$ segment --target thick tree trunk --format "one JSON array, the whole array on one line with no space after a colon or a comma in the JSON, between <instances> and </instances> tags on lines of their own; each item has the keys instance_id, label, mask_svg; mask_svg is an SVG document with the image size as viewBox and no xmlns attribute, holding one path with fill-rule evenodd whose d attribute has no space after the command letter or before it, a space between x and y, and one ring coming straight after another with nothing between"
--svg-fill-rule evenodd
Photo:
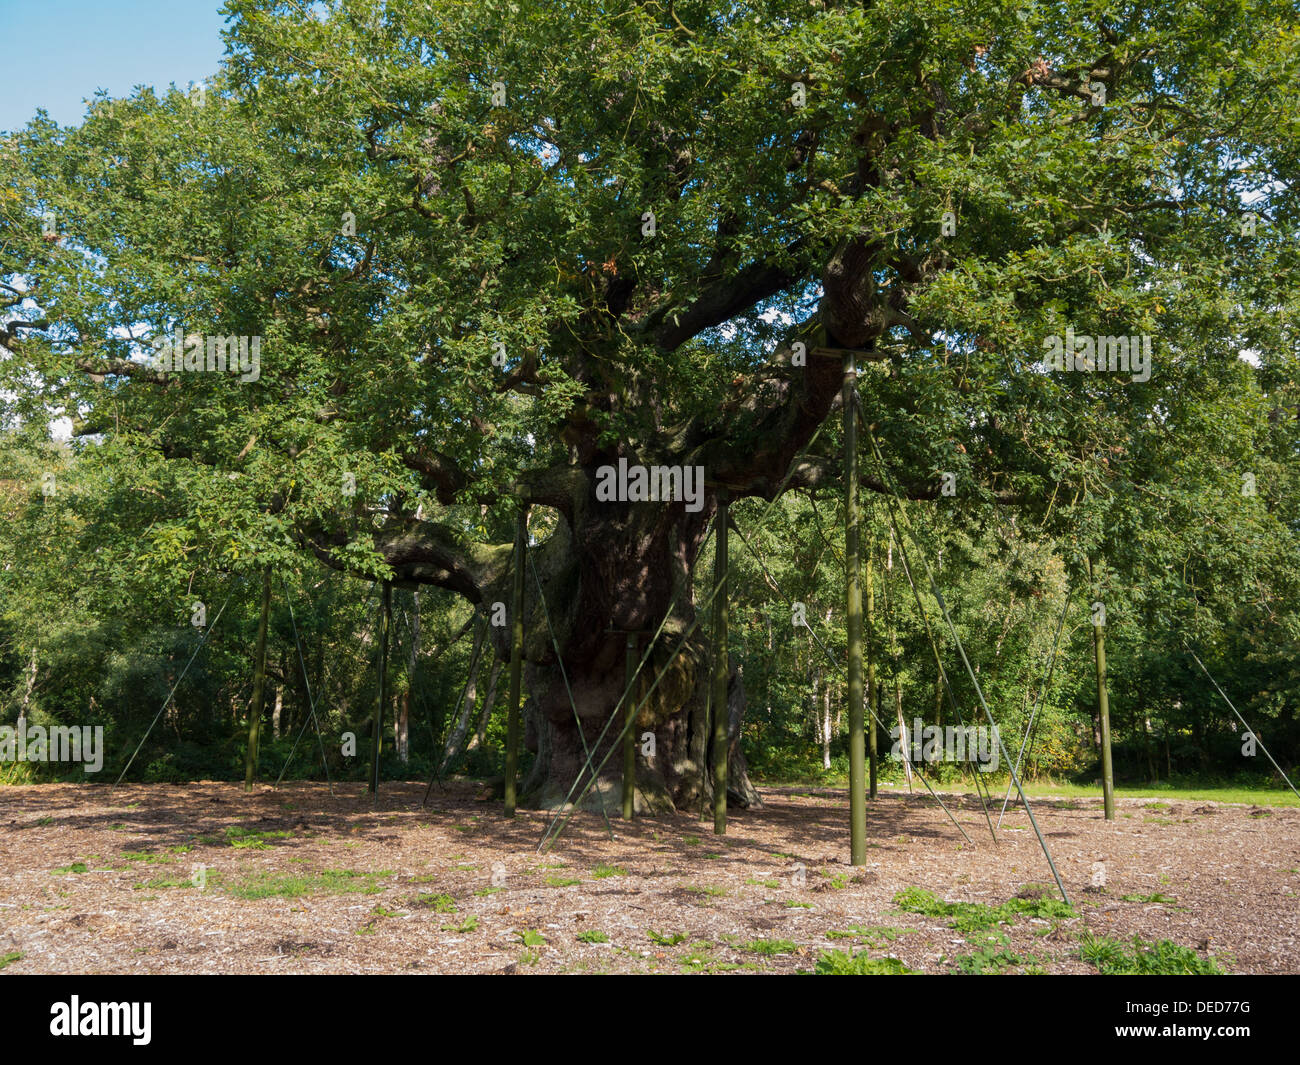
<instances>
[{"instance_id":1,"label":"thick tree trunk","mask_svg":"<svg viewBox=\"0 0 1300 1065\"><path fill-rule=\"evenodd\" d=\"M398 759L404 764L409 763L409 728L411 697L411 688L409 674L406 685L399 703L395 723L395 748Z\"/></svg>"},{"instance_id":2,"label":"thick tree trunk","mask_svg":"<svg viewBox=\"0 0 1300 1065\"><path fill-rule=\"evenodd\" d=\"M741 743L744 714L747 705L741 667L733 664L728 691L728 750L727 795L729 803L745 809L762 805L761 797L749 778Z\"/></svg>"},{"instance_id":3,"label":"thick tree trunk","mask_svg":"<svg viewBox=\"0 0 1300 1065\"><path fill-rule=\"evenodd\" d=\"M399 707L395 724L395 745L399 760L405 764L409 762L409 726L414 682L418 658L420 631L420 614L419 595L416 591L413 595L413 609L411 621L411 638L405 687Z\"/></svg>"},{"instance_id":4,"label":"thick tree trunk","mask_svg":"<svg viewBox=\"0 0 1300 1065\"><path fill-rule=\"evenodd\" d=\"M640 674L640 697L633 727L636 738L636 814L698 809L712 799L706 709L710 683L710 647L698 628L692 572L707 529L708 511L691 514L679 503L655 507L607 505L586 511L577 538L562 521L548 541L532 549L582 730L580 734L532 580L526 600L528 662L525 746L536 757L521 790L525 804L550 808L575 800L585 790L583 805L594 809L602 800L611 816L620 812L623 714L610 721L625 684L625 632L644 631L648 642L668 614ZM737 805L755 804L759 797L749 781L739 743L744 704L743 687L734 672L728 695L729 797ZM599 785L587 788L592 774L584 771L578 788L569 795L585 764L583 737L599 770ZM653 734L653 745L641 742L644 733Z\"/></svg>"},{"instance_id":5,"label":"thick tree trunk","mask_svg":"<svg viewBox=\"0 0 1300 1065\"><path fill-rule=\"evenodd\" d=\"M260 730L264 711L266 671L266 646L271 593L271 574L268 568L263 576L254 666L254 684L249 713L249 733L246 754L246 765L245 790L251 791L257 775Z\"/></svg>"}]
</instances>

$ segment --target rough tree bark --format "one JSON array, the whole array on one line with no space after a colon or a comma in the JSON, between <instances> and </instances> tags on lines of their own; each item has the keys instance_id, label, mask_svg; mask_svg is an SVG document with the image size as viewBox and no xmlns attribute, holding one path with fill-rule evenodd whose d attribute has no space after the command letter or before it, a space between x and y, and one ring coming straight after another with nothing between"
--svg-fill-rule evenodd
<instances>
[{"instance_id":1,"label":"rough tree bark","mask_svg":"<svg viewBox=\"0 0 1300 1065\"><path fill-rule=\"evenodd\" d=\"M251 791L257 776L260 728L264 711L265 698L267 633L271 594L271 572L269 568L264 570L262 586L254 666L254 685L248 714L249 728L246 762L245 790Z\"/></svg>"}]
</instances>

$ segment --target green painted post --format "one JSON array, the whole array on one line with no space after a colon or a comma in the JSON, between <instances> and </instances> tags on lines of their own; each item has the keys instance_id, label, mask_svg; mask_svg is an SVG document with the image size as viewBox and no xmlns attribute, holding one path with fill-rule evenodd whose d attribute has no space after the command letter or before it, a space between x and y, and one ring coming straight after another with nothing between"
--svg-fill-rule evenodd
<instances>
[{"instance_id":1,"label":"green painted post","mask_svg":"<svg viewBox=\"0 0 1300 1065\"><path fill-rule=\"evenodd\" d=\"M728 560L728 524L729 506L725 490L719 490L715 524L716 546L714 578L718 586L714 601L713 752L713 780L714 832L720 835L725 834L727 813L728 697L729 664L728 653L728 601L727 582Z\"/></svg>"},{"instance_id":2,"label":"green painted post","mask_svg":"<svg viewBox=\"0 0 1300 1065\"><path fill-rule=\"evenodd\" d=\"M862 592L860 582L858 485L857 474L857 423L855 406L856 370L853 353L845 353L843 390L846 496L845 541L848 659L848 715L849 719L851 864L865 865L866 819Z\"/></svg>"},{"instance_id":3,"label":"green painted post","mask_svg":"<svg viewBox=\"0 0 1300 1065\"><path fill-rule=\"evenodd\" d=\"M518 752L521 728L520 710L524 629L524 568L527 532L528 508L524 506L519 513L514 550L511 619L510 695L508 712L504 786L505 817L515 817L517 803Z\"/></svg>"}]
</instances>

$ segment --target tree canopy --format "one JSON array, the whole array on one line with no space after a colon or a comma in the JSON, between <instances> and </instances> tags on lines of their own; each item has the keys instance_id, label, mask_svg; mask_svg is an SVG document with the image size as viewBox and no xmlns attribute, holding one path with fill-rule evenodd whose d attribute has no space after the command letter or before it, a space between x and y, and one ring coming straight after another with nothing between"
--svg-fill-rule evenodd
<instances>
[{"instance_id":1,"label":"tree canopy","mask_svg":"<svg viewBox=\"0 0 1300 1065\"><path fill-rule=\"evenodd\" d=\"M0 147L0 281L6 304L0 402L16 437L13 560L72 555L78 587L97 579L181 618L195 585L266 569L301 573L313 558L353 575L448 589L478 607L506 599L514 512L533 506L536 554L583 725L608 716L623 668L617 629L687 631L693 619L695 567L720 491L739 499L836 490L841 472L834 424L846 348L861 369L864 487L912 499L933 543L979 587L977 560L999 559L1041 597L1046 557L1078 586L1095 558L1102 597L1156 677L1186 640L1252 664L1251 692L1270 690L1294 718L1297 671L1297 267L1298 40L1292 5L1271 0L1170 4L774 0L752 3L520 0L510 3L231 0L223 68L189 86L93 99L81 124L64 129L40 115ZM594 493L598 470L619 460L703 468L709 506L604 504ZM1147 342L1151 364L1133 373L1044 367L1054 336ZM560 733L569 710L538 603L531 603L528 653L539 717ZM75 490L41 496L43 429L60 416L74 420ZM257 339L257 374L197 371L213 339ZM645 718L666 729L703 690L689 677ZM158 344L174 336L201 338L190 366L159 369ZM789 526L769 547L798 553L810 513L790 502ZM1045 550L1017 569L1006 554L1019 539Z\"/></svg>"}]
</instances>

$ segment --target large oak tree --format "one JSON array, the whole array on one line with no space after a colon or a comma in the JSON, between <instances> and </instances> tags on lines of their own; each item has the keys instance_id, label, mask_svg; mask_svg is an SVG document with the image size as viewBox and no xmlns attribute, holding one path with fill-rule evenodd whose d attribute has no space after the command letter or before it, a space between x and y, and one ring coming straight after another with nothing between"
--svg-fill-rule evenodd
<instances>
[{"instance_id":1,"label":"large oak tree","mask_svg":"<svg viewBox=\"0 0 1300 1065\"><path fill-rule=\"evenodd\" d=\"M637 722L658 741L638 780L650 804L697 802L707 789L707 642L693 625L701 592L692 580L719 496L760 497L838 477L832 431L807 445L839 405L842 349L858 351L865 415L906 495L940 501L941 473L953 473L962 499L1022 506L1028 519L1059 520L1068 501L1161 476L1159 456L1181 439L1207 437L1196 410L1236 411L1243 427L1295 383L1296 33L1289 3L1036 3L552 0L407 2L231 0L227 62L205 85L96 101L78 128L37 121L8 140L3 153L7 375L28 418L54 406L77 417L80 437L139 503L142 551L204 552L221 567L289 565L305 551L348 571L452 589L478 605L507 601L514 508L533 507L534 555L584 736L592 743L622 693L625 630L662 631L648 668L665 675ZM527 625L534 801L558 802L583 762L583 745L530 574ZM262 337L260 376L161 371L148 362L151 339L181 333ZM1045 338L1074 333L1153 337L1152 376L1040 370ZM704 468L706 504L599 500L598 471L619 462ZM1221 441L1224 484L1251 467L1252 429ZM866 487L884 491L890 478L868 463Z\"/></svg>"}]
</instances>

